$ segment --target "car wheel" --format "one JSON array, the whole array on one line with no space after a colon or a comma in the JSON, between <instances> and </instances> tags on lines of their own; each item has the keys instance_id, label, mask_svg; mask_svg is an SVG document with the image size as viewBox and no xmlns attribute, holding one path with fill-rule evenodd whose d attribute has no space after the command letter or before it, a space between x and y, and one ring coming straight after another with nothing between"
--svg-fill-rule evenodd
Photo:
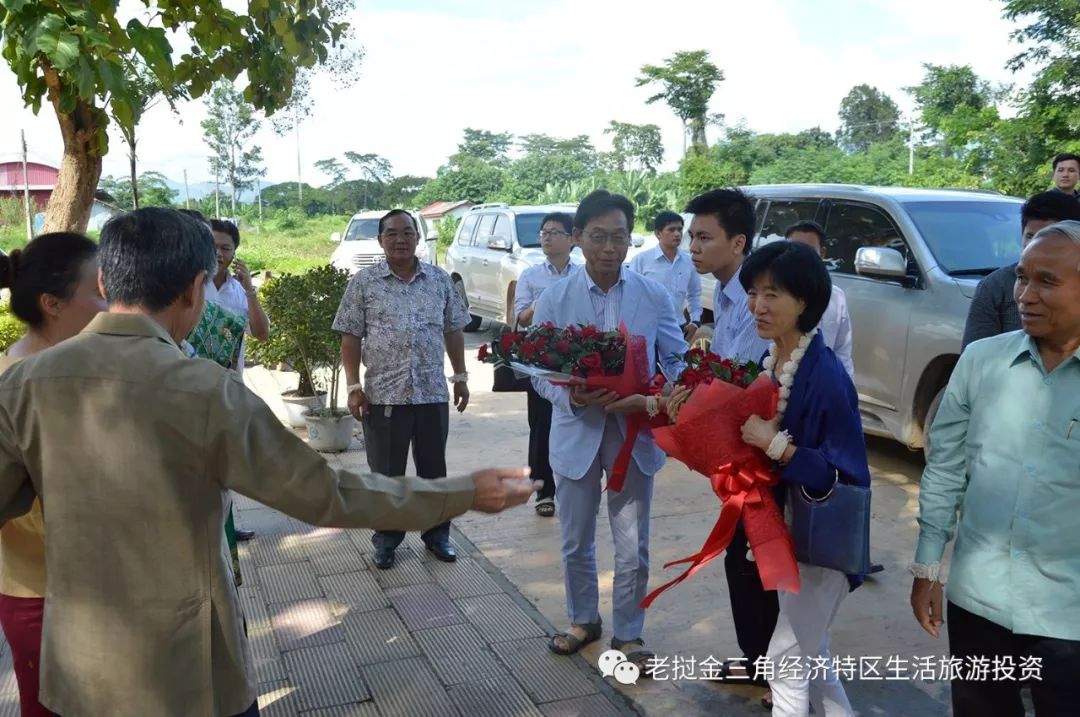
<instances>
[{"instance_id":1,"label":"car wheel","mask_svg":"<svg viewBox=\"0 0 1080 717\"><path fill-rule=\"evenodd\" d=\"M928 459L930 450L930 434L933 422L939 409L945 393L946 388L942 387L937 393L928 408L923 431L923 445L924 459Z\"/></svg>"},{"instance_id":2,"label":"car wheel","mask_svg":"<svg viewBox=\"0 0 1080 717\"><path fill-rule=\"evenodd\" d=\"M478 330L481 324L482 318L470 313L470 322L462 329L466 332L474 332ZM455 289L467 307L469 305L463 282L459 279L454 279L454 285Z\"/></svg>"}]
</instances>

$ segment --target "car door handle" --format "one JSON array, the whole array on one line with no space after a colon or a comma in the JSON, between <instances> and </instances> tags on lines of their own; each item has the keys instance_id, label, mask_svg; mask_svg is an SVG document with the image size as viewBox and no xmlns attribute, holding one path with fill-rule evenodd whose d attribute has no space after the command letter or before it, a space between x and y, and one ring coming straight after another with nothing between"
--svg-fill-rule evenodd
<instances>
[{"instance_id":1,"label":"car door handle","mask_svg":"<svg viewBox=\"0 0 1080 717\"><path fill-rule=\"evenodd\" d=\"M484 259L483 262L483 266L487 266L489 265L489 261L488 259Z\"/></svg>"}]
</instances>

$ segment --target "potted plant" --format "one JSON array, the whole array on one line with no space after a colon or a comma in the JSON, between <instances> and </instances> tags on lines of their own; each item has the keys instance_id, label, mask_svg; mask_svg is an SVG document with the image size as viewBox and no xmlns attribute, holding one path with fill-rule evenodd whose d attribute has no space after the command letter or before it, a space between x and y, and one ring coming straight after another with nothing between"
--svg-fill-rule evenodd
<instances>
[{"instance_id":1,"label":"potted plant","mask_svg":"<svg viewBox=\"0 0 1080 717\"><path fill-rule=\"evenodd\" d=\"M324 406L326 391L316 391L315 368L306 358L311 352L312 333L307 313L310 304L309 281L306 275L284 274L266 283L260 290L260 299L270 318L270 337L265 341L249 341L248 351L251 358L266 366L288 364L298 373L298 388L281 393L289 425L295 429L307 426L303 415L307 410ZM329 330L329 323L324 330Z\"/></svg>"},{"instance_id":2,"label":"potted plant","mask_svg":"<svg viewBox=\"0 0 1080 717\"><path fill-rule=\"evenodd\" d=\"M307 426L309 444L317 450L325 452L338 452L346 450L351 444L355 420L347 409L339 407L338 399L342 369L339 335L331 328L350 278L349 272L327 265L309 271L303 277L305 283L304 308L305 327L298 345L302 362L310 369L314 386L327 390L330 405L311 408L303 414Z\"/></svg>"}]
</instances>

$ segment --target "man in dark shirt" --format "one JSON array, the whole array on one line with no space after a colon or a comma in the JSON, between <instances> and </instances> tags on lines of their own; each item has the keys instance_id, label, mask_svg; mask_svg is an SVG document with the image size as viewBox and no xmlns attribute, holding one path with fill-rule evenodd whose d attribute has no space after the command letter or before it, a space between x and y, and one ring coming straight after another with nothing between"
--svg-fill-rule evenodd
<instances>
[{"instance_id":1,"label":"man in dark shirt","mask_svg":"<svg viewBox=\"0 0 1080 717\"><path fill-rule=\"evenodd\" d=\"M1069 153L1061 153L1055 156L1052 166L1053 170L1053 180L1057 192L1065 194L1075 199L1078 198L1077 185L1080 180L1080 155Z\"/></svg>"},{"instance_id":2,"label":"man in dark shirt","mask_svg":"<svg viewBox=\"0 0 1080 717\"><path fill-rule=\"evenodd\" d=\"M987 276L979 283L970 307L962 342L964 348L973 341L1022 329L1020 317L1013 293L1016 276L1016 262L996 270ZM1033 195L1023 206L1021 211L1023 246L1027 245L1040 229L1063 220L1080 220L1080 201L1059 189Z\"/></svg>"}]
</instances>

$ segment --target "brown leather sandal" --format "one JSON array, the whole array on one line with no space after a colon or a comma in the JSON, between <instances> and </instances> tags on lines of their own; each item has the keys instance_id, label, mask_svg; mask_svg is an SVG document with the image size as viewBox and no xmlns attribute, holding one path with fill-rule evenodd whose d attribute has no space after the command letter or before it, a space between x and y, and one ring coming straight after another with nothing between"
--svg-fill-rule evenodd
<instances>
[{"instance_id":1,"label":"brown leather sandal","mask_svg":"<svg viewBox=\"0 0 1080 717\"><path fill-rule=\"evenodd\" d=\"M554 653L560 655L570 655L575 654L585 646L600 639L602 635L602 622L598 620L595 622L571 626L585 630L585 636L581 638L569 632L558 633L549 640L549 649ZM558 640L562 640L563 644L559 645Z\"/></svg>"}]
</instances>

